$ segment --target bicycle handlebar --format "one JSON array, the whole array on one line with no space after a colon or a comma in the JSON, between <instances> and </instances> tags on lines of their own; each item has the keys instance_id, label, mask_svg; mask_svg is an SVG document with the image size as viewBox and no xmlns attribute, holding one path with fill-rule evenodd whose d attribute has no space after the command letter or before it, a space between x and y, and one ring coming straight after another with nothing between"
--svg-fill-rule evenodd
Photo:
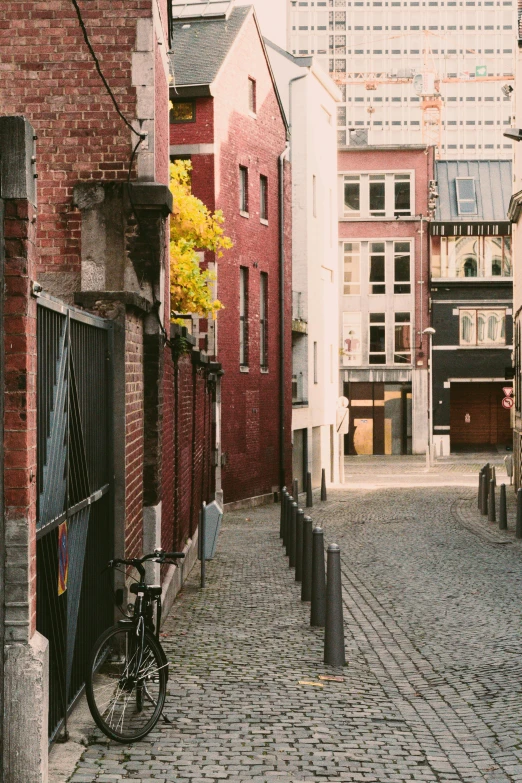
<instances>
[{"instance_id":1,"label":"bicycle handlebar","mask_svg":"<svg viewBox=\"0 0 522 783\"><path fill-rule=\"evenodd\" d=\"M136 568L143 580L145 574L145 570L143 566L144 561L153 560L161 564L168 560L179 559L185 558L185 553L179 552L166 552L162 550L156 550L156 551L140 558L124 559L114 559L109 562L108 567L112 568L122 564L126 565L130 565Z\"/></svg>"}]
</instances>

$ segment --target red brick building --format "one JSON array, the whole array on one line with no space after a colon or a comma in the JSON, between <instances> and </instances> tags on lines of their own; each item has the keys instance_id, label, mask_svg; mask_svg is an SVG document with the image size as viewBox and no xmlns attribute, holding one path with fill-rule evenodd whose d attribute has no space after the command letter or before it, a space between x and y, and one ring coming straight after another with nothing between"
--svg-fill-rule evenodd
<instances>
[{"instance_id":1,"label":"red brick building","mask_svg":"<svg viewBox=\"0 0 522 783\"><path fill-rule=\"evenodd\" d=\"M291 371L290 321L291 317L290 192L289 172L284 157L287 141L286 122L253 8L238 6L209 19L195 16L174 19L171 99L170 158L189 157L192 162L192 191L212 209L221 209L225 217L225 231L235 245L218 262L207 252L204 262L217 270L217 296L224 305L216 323L200 320L195 330L201 346L207 346L222 364L224 373L219 385L220 408L217 445L217 489L222 488L225 504L252 498L271 499L290 471Z\"/></svg>"},{"instance_id":2,"label":"red brick building","mask_svg":"<svg viewBox=\"0 0 522 783\"><path fill-rule=\"evenodd\" d=\"M81 692L86 655L98 633L114 621L114 598L98 574L110 556L133 557L162 545L165 549L186 548L186 566L163 573L164 597L169 602L196 558L198 511L202 501L213 499L213 413L218 369L187 334L188 353L179 354L180 330L170 330L168 217L173 202L168 188L170 11L167 0L18 0L0 4L0 291L5 292L0 323L3 352L0 362L4 459L0 472L5 510L0 522L0 607L0 741L5 749L0 777L6 783L46 780L47 744L66 730L67 710ZM119 573L115 586L125 593L127 576ZM67 552L70 568L66 574L62 552Z\"/></svg>"},{"instance_id":3,"label":"red brick building","mask_svg":"<svg viewBox=\"0 0 522 783\"><path fill-rule=\"evenodd\" d=\"M350 401L350 432L345 438L345 454L404 454L425 452L427 443L428 377L428 337L422 331L430 325L428 277L429 184L434 178L434 149L422 146L396 147L341 147L338 154L339 188L339 244L341 279L341 391Z\"/></svg>"}]
</instances>

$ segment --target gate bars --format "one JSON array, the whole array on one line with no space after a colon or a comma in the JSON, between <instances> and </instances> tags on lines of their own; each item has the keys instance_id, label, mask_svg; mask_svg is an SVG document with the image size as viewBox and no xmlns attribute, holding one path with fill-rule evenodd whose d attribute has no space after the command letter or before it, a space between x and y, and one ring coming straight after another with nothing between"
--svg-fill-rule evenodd
<instances>
[{"instance_id":1,"label":"gate bars","mask_svg":"<svg viewBox=\"0 0 522 783\"><path fill-rule=\"evenodd\" d=\"M37 628L49 641L49 740L55 741L60 731L67 737L67 715L83 688L88 657L95 639L113 620L113 605L107 583L100 575L104 564L112 557L114 532L112 498L111 323L71 307L45 294L38 297L37 332Z\"/></svg>"}]
</instances>

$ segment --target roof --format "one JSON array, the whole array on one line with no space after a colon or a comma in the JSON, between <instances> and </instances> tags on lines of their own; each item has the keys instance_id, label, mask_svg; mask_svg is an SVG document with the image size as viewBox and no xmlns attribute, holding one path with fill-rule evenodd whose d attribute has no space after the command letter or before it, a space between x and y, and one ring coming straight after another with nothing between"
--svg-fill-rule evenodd
<instances>
[{"instance_id":1,"label":"roof","mask_svg":"<svg viewBox=\"0 0 522 783\"><path fill-rule=\"evenodd\" d=\"M435 217L435 221L506 221L512 190L512 165L510 160L445 160L436 162L435 175L438 185L438 197ZM475 189L477 201L477 215L463 215L458 213L456 186L455 179L460 178L473 178L475 185Z\"/></svg>"},{"instance_id":2,"label":"roof","mask_svg":"<svg viewBox=\"0 0 522 783\"><path fill-rule=\"evenodd\" d=\"M172 18L181 18L185 19L192 18L202 18L228 16L235 0L171 0L172 8Z\"/></svg>"},{"instance_id":3,"label":"roof","mask_svg":"<svg viewBox=\"0 0 522 783\"><path fill-rule=\"evenodd\" d=\"M309 67L313 64L314 56L295 56L264 36L264 41L266 46L274 50L297 66L302 67Z\"/></svg>"},{"instance_id":4,"label":"roof","mask_svg":"<svg viewBox=\"0 0 522 783\"><path fill-rule=\"evenodd\" d=\"M179 87L212 84L216 77L246 18L251 12L251 6L240 6L232 10L229 16L216 19L207 18L189 22L185 19L173 22L173 50L170 54L170 67L174 86Z\"/></svg>"}]
</instances>

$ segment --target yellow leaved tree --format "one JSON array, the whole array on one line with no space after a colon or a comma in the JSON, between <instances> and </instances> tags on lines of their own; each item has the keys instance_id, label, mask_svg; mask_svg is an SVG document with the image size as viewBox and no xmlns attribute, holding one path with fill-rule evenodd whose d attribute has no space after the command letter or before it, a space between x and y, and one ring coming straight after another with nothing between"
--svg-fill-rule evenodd
<instances>
[{"instance_id":1,"label":"yellow leaved tree","mask_svg":"<svg viewBox=\"0 0 522 783\"><path fill-rule=\"evenodd\" d=\"M170 187L173 197L173 211L170 222L170 292L171 320L176 323L176 315L195 314L215 318L217 313L224 306L217 299L213 299L211 283L215 280L215 273L202 269L199 262L198 251L207 250L215 252L217 257L221 257L224 250L232 247L232 242L223 232L224 217L220 210L212 214L200 199L194 196L191 191L191 162L182 160L170 164Z\"/></svg>"}]
</instances>

